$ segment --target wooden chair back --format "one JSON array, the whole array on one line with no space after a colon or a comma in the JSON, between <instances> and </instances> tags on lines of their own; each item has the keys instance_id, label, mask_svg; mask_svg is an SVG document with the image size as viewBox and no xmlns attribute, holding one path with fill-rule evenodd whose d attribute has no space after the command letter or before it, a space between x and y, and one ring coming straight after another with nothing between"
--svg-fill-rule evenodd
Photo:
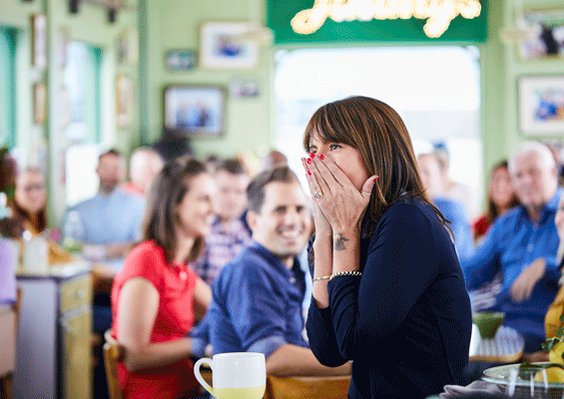
<instances>
[{"instance_id":1,"label":"wooden chair back","mask_svg":"<svg viewBox=\"0 0 564 399\"><path fill-rule=\"evenodd\" d=\"M124 348L111 336L111 330L107 330L104 335L105 341L104 348L104 363L110 399L122 399L122 394L118 376L118 363L124 356Z\"/></svg>"},{"instance_id":2,"label":"wooden chair back","mask_svg":"<svg viewBox=\"0 0 564 399\"><path fill-rule=\"evenodd\" d=\"M12 305L0 309L0 352L2 356L0 360L0 398L13 399L12 385L13 373L15 366L15 356L16 352L17 336L19 325L19 314L21 303L21 288L17 287L16 302Z\"/></svg>"},{"instance_id":3,"label":"wooden chair back","mask_svg":"<svg viewBox=\"0 0 564 399\"><path fill-rule=\"evenodd\" d=\"M267 378L266 392L264 399L307 399L312 398L335 399L342 399L347 397L348 390L350 382L350 376L316 377L278 377L270 375Z\"/></svg>"}]
</instances>

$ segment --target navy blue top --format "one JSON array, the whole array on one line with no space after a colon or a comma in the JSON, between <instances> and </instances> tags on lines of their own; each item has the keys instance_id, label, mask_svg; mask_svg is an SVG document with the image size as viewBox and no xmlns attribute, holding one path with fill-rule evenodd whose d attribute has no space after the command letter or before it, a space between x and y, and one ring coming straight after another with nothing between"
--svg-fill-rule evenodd
<instances>
[{"instance_id":1,"label":"navy blue top","mask_svg":"<svg viewBox=\"0 0 564 399\"><path fill-rule=\"evenodd\" d=\"M291 271L268 250L254 241L250 246L242 250L234 260L223 268L219 277L213 284L213 299L209 312L210 338L214 353L250 351L264 353L266 358L281 345L290 344L308 347L302 334L304 326L302 307L305 291L305 276L297 258Z\"/></svg>"},{"instance_id":2,"label":"navy blue top","mask_svg":"<svg viewBox=\"0 0 564 399\"><path fill-rule=\"evenodd\" d=\"M442 392L444 384L459 384L463 382L463 371L468 361L469 345L472 326L470 304L454 247L447 231L430 206L419 200L404 198L394 204L383 214L371 236L361 241L361 277L343 276L332 279L329 283L329 308L318 309L314 300L310 307L307 328L310 346L319 361L328 366L338 366L349 360L353 361L352 378L349 393L349 398L421 398Z\"/></svg>"},{"instance_id":3,"label":"navy blue top","mask_svg":"<svg viewBox=\"0 0 564 399\"><path fill-rule=\"evenodd\" d=\"M461 261L468 289L474 289L493 278L500 270L503 274L502 289L496 298L496 303L492 309L505 312L504 324L516 329L523 334L541 340L545 339L544 318L549 306L555 298L558 288L558 281L561 275L558 265L557 256L559 238L554 220L562 190L557 190L554 196L543 208L538 222L532 222L524 206L517 206L496 219L472 257ZM535 286L529 299L518 303L511 301L510 288L522 271L538 258L544 258L546 262L545 274Z\"/></svg>"}]
</instances>

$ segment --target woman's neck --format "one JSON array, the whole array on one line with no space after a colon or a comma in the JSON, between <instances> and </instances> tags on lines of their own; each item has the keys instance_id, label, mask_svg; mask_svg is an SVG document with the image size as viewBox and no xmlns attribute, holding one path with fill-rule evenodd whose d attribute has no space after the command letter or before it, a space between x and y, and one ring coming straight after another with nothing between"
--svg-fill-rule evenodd
<instances>
[{"instance_id":1,"label":"woman's neck","mask_svg":"<svg viewBox=\"0 0 564 399\"><path fill-rule=\"evenodd\" d=\"M189 256L192 250L195 241L194 237L189 237L177 230L176 237L176 248L175 248L173 261L176 263L184 263Z\"/></svg>"}]
</instances>

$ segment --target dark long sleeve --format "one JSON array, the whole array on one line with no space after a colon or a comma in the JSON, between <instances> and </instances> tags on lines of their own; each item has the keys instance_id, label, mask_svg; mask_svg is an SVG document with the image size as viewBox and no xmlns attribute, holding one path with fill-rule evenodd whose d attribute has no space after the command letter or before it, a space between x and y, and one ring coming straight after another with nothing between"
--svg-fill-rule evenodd
<instances>
[{"instance_id":1,"label":"dark long sleeve","mask_svg":"<svg viewBox=\"0 0 564 399\"><path fill-rule=\"evenodd\" d=\"M369 242L365 243L368 247L361 261L362 277L340 276L329 281L329 308L317 309L315 302L311 304L307 327L311 347L318 360L328 366L340 365L349 359L353 361L353 381L349 394L351 398L364 397L421 397L441 391L444 384L461 382L462 372L468 360L468 350L471 327L471 317L468 297L454 247L445 228L428 205L407 203L394 205L386 211Z\"/></svg>"},{"instance_id":2,"label":"dark long sleeve","mask_svg":"<svg viewBox=\"0 0 564 399\"><path fill-rule=\"evenodd\" d=\"M383 338L397 330L406 317L410 310L437 273L435 254L435 245L428 221L424 215L418 211L412 212L403 212L401 208L395 208L382 222L377 235L373 240L375 244L369 253L363 272L362 281L357 277L344 276L332 280L329 284L330 306L332 310L332 320L340 355L347 359L352 360L359 356L378 356Z\"/></svg>"}]
</instances>

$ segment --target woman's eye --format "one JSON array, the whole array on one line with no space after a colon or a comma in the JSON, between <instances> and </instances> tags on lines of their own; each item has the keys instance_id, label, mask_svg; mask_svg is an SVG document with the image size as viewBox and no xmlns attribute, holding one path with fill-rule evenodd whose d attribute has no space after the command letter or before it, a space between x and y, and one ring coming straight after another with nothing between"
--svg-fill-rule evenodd
<instances>
[{"instance_id":1,"label":"woman's eye","mask_svg":"<svg viewBox=\"0 0 564 399\"><path fill-rule=\"evenodd\" d=\"M330 150L332 151L337 149L342 148L342 146L338 144L330 144L329 147Z\"/></svg>"}]
</instances>

